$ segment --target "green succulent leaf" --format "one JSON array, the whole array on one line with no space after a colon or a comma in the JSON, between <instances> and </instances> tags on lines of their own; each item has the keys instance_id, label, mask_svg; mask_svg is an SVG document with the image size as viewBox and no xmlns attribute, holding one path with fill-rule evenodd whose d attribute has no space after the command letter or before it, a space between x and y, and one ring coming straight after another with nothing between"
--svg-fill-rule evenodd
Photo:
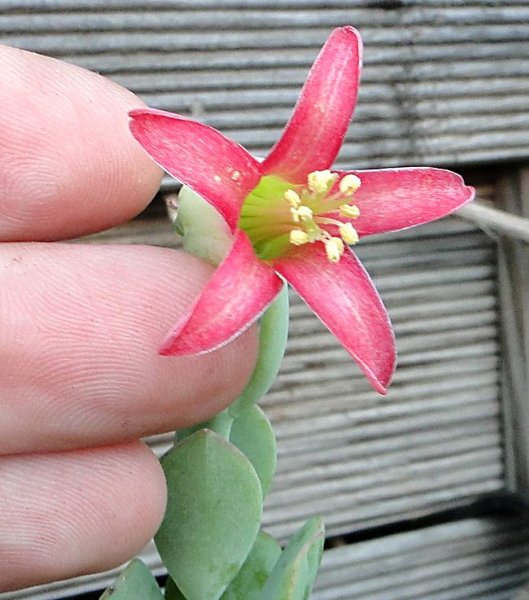
<instances>
[{"instance_id":1,"label":"green succulent leaf","mask_svg":"<svg viewBox=\"0 0 529 600\"><path fill-rule=\"evenodd\" d=\"M285 282L282 290L274 301L264 313L260 320L259 349L257 364L247 385L239 397L228 409L229 413L235 417L246 408L258 402L269 390L277 376L284 354L288 336L289 310L288 287Z\"/></svg>"},{"instance_id":2,"label":"green succulent leaf","mask_svg":"<svg viewBox=\"0 0 529 600\"><path fill-rule=\"evenodd\" d=\"M274 476L276 464L276 445L275 436L271 425L266 415L258 406L253 405L240 413L233 422L229 439L251 462L260 480L264 499L268 491Z\"/></svg>"},{"instance_id":3,"label":"green succulent leaf","mask_svg":"<svg viewBox=\"0 0 529 600\"><path fill-rule=\"evenodd\" d=\"M277 541L271 536L264 532L260 531L252 549L249 555L238 574L228 587L222 596L221 600L257 600L269 576L281 553L281 549ZM180 598L176 597L169 600L180 600Z\"/></svg>"},{"instance_id":4,"label":"green succulent leaf","mask_svg":"<svg viewBox=\"0 0 529 600\"><path fill-rule=\"evenodd\" d=\"M137 559L133 559L127 566L113 583L103 594L99 600L163 600L162 593L154 577L144 563Z\"/></svg>"},{"instance_id":5,"label":"green succulent leaf","mask_svg":"<svg viewBox=\"0 0 529 600\"><path fill-rule=\"evenodd\" d=\"M314 584L323 551L324 537L324 528L321 518L317 517L311 519L292 537L275 566L266 584L257 600L307 600Z\"/></svg>"},{"instance_id":6,"label":"green succulent leaf","mask_svg":"<svg viewBox=\"0 0 529 600\"><path fill-rule=\"evenodd\" d=\"M186 186L182 186L178 198L177 218L175 224L178 233L183 236L183 246L185 251L198 257L216 266L223 260L233 242L233 236L223 217L214 207L195 192Z\"/></svg>"},{"instance_id":7,"label":"green succulent leaf","mask_svg":"<svg viewBox=\"0 0 529 600\"><path fill-rule=\"evenodd\" d=\"M233 445L210 430L200 430L183 440L161 459L168 485L168 500L165 518L155 538L155 543L171 577L187 600L218 600L228 585L236 575L249 554L258 533L262 511L262 489L257 475L249 460Z\"/></svg>"}]
</instances>

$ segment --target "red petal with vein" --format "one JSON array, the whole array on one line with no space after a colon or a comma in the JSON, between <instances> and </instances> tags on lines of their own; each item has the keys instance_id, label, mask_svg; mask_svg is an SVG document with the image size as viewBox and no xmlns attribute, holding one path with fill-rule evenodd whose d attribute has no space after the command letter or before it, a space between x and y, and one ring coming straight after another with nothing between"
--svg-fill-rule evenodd
<instances>
[{"instance_id":1,"label":"red petal with vein","mask_svg":"<svg viewBox=\"0 0 529 600\"><path fill-rule=\"evenodd\" d=\"M255 321L281 290L283 283L271 267L256 258L249 239L244 232L239 231L229 254L216 270L187 316L177 323L164 342L159 354L168 355L184 355L197 354L214 350L231 341Z\"/></svg>"},{"instance_id":2,"label":"red petal with vein","mask_svg":"<svg viewBox=\"0 0 529 600\"><path fill-rule=\"evenodd\" d=\"M209 202L221 213L233 231L238 221L241 206L246 196L257 184L261 175L261 166L243 147L209 126L170 113L149 109L139 109L129 112L132 119L130 126L132 133L137 140L158 164L170 174L187 185Z\"/></svg>"},{"instance_id":3,"label":"red petal with vein","mask_svg":"<svg viewBox=\"0 0 529 600\"><path fill-rule=\"evenodd\" d=\"M361 186L354 195L353 203L360 207L360 217L352 222L360 235L374 234L398 230L429 222L448 215L473 199L475 192L474 188L465 185L462 178L457 174L447 170L431 168L403 168L397 169L362 171L351 171L361 179Z\"/></svg>"},{"instance_id":4,"label":"red petal with vein","mask_svg":"<svg viewBox=\"0 0 529 600\"><path fill-rule=\"evenodd\" d=\"M277 174L294 183L304 183L308 173L317 170L327 169L335 160L350 122L356 103L361 65L362 43L358 33L352 26L335 29L322 49L313 66L304 85L292 116L281 137L263 163L263 172L267 174Z\"/></svg>"},{"instance_id":5,"label":"red petal with vein","mask_svg":"<svg viewBox=\"0 0 529 600\"><path fill-rule=\"evenodd\" d=\"M290 256L281 258L275 265L276 270L283 275L358 363L376 391L385 395L395 367L396 355L393 331L385 308L368 274L354 254L347 251L338 263L333 264L328 261L322 244L306 245Z\"/></svg>"}]
</instances>

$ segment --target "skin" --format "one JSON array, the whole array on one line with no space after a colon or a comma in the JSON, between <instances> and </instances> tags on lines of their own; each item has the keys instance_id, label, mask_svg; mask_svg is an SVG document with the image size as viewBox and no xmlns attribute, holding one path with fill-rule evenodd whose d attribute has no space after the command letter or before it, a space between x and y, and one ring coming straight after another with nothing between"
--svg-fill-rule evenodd
<instances>
[{"instance_id":1,"label":"skin","mask_svg":"<svg viewBox=\"0 0 529 600\"><path fill-rule=\"evenodd\" d=\"M105 229L132 218L146 206L160 185L161 173L129 134L127 112L142 103L131 93L98 76L68 64L8 47L0 47L0 75L3 93L0 128L0 440L0 592L108 568L126 561L149 540L162 518L166 497L165 483L157 460L138 438L203 421L227 405L244 387L255 362L257 343L254 327L219 351L197 357L160 357L156 351L168 330L187 310L210 274L211 268L193 257L167 249L146 247L64 244L59 241Z\"/></svg>"}]
</instances>

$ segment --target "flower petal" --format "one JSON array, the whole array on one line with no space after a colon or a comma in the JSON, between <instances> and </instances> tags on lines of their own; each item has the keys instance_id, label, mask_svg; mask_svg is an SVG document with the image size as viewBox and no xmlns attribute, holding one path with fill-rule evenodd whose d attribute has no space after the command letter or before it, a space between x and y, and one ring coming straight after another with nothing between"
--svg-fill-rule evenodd
<instances>
[{"instance_id":1,"label":"flower petal","mask_svg":"<svg viewBox=\"0 0 529 600\"><path fill-rule=\"evenodd\" d=\"M356 102L361 66L362 43L359 33L352 26L335 29L322 49L309 73L291 118L279 140L263 163L264 174L276 174L293 183L304 183L309 172L329 168L338 154L353 113Z\"/></svg>"},{"instance_id":2,"label":"flower petal","mask_svg":"<svg viewBox=\"0 0 529 600\"><path fill-rule=\"evenodd\" d=\"M352 202L360 208L360 216L352 222L360 235L374 234L398 230L425 223L441 218L451 213L473 199L475 191L472 187L466 186L459 175L448 170L420 167L367 171L351 171L361 179L361 186L355 193Z\"/></svg>"},{"instance_id":3,"label":"flower petal","mask_svg":"<svg viewBox=\"0 0 529 600\"><path fill-rule=\"evenodd\" d=\"M357 362L376 391L385 395L394 370L396 357L394 336L387 312L369 276L355 255L347 250L338 263L332 264L327 260L323 244L306 244L295 252L278 260L274 266L296 290Z\"/></svg>"},{"instance_id":4,"label":"flower petal","mask_svg":"<svg viewBox=\"0 0 529 600\"><path fill-rule=\"evenodd\" d=\"M283 283L271 267L256 258L251 243L244 232L238 231L229 254L219 266L207 283L203 291L188 314L169 333L160 350L161 355L184 355L204 353L217 349L232 340L255 321L281 290Z\"/></svg>"},{"instance_id":5,"label":"flower petal","mask_svg":"<svg viewBox=\"0 0 529 600\"><path fill-rule=\"evenodd\" d=\"M241 206L246 196L257 184L261 176L261 165L242 146L224 136L216 130L208 126L174 114L151 109L136 109L129 113L132 119L130 126L133 135L156 162L170 174L188 186L214 206L224 217L233 231L236 227Z\"/></svg>"}]
</instances>

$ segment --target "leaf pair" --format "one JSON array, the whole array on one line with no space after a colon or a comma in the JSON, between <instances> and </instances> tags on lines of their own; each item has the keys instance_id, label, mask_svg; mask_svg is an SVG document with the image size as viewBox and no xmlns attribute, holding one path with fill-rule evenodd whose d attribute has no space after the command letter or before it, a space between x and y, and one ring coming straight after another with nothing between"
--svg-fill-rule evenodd
<instances>
[{"instance_id":1,"label":"leaf pair","mask_svg":"<svg viewBox=\"0 0 529 600\"><path fill-rule=\"evenodd\" d=\"M320 518L313 518L307 522L301 530L295 534L283 552L274 538L261 531L247 559L236 577L227 588L220 600L306 600L312 590L323 551L324 535L323 523ZM165 595L165 600L187 600L169 577Z\"/></svg>"},{"instance_id":2,"label":"leaf pair","mask_svg":"<svg viewBox=\"0 0 529 600\"><path fill-rule=\"evenodd\" d=\"M221 596L220 600L307 600L313 586L323 549L324 534L321 519L313 518L293 537L283 552L275 540L265 532L260 532L249 555L235 578ZM100 600L164 600L189 600L180 591L172 579L168 578L164 597L153 576L141 561L135 559L127 567L113 586L106 591Z\"/></svg>"}]
</instances>

